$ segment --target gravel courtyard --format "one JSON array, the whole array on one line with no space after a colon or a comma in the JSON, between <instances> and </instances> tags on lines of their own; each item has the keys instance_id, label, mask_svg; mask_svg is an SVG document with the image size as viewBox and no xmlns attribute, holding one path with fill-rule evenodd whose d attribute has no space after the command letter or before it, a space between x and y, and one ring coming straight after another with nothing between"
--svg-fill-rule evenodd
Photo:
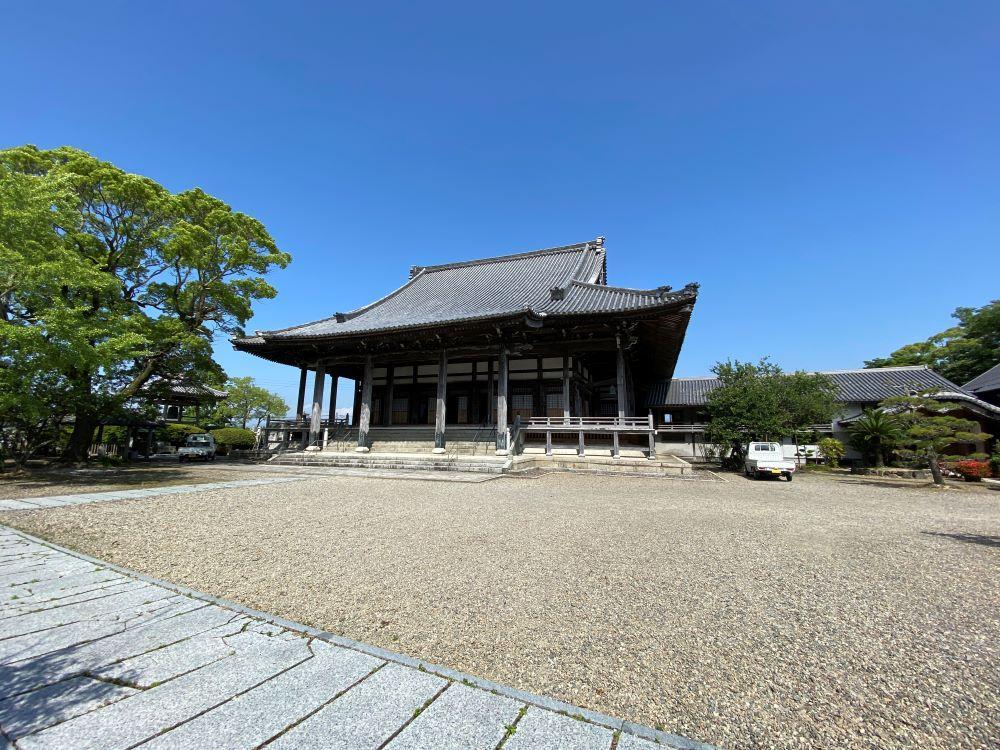
<instances>
[{"instance_id":1,"label":"gravel courtyard","mask_svg":"<svg viewBox=\"0 0 1000 750\"><path fill-rule=\"evenodd\" d=\"M1000 732L1000 492L906 488L804 476L792 483L748 481L736 476L713 482L549 475L466 484L328 477L268 487L0 514L1 522L104 559L350 637L728 748L993 748Z\"/></svg>"}]
</instances>

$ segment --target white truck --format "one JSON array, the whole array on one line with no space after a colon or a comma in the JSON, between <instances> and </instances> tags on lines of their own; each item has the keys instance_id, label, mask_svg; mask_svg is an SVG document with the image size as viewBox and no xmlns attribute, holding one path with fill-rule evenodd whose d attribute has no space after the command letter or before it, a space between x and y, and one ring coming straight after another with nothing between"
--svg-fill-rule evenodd
<instances>
[{"instance_id":1,"label":"white truck","mask_svg":"<svg viewBox=\"0 0 1000 750\"><path fill-rule=\"evenodd\" d=\"M183 462L198 459L206 461L214 461L216 454L216 444L213 436L207 433L190 435L185 439L185 444L178 449L179 462Z\"/></svg>"},{"instance_id":2,"label":"white truck","mask_svg":"<svg viewBox=\"0 0 1000 750\"><path fill-rule=\"evenodd\" d=\"M779 477L784 476L788 481L792 481L796 466L794 461L785 458L780 444L772 442L751 442L747 447L747 451L744 468L745 475L749 478L758 479L770 476Z\"/></svg>"}]
</instances>

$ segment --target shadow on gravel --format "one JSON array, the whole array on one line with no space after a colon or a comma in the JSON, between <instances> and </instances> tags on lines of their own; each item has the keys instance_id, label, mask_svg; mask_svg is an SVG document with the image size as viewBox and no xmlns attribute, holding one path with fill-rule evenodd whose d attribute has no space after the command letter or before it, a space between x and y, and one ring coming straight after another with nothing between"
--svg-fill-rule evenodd
<instances>
[{"instance_id":1,"label":"shadow on gravel","mask_svg":"<svg viewBox=\"0 0 1000 750\"><path fill-rule=\"evenodd\" d=\"M923 531L922 534L933 536L949 538L961 542L981 545L989 547L995 547L1000 548L1000 536L963 533L951 533L941 532Z\"/></svg>"}]
</instances>

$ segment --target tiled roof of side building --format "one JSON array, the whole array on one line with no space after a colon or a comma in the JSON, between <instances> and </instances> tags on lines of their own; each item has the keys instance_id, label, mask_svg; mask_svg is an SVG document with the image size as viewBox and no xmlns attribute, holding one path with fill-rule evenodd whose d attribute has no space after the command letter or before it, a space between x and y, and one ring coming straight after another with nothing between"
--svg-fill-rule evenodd
<instances>
[{"instance_id":1,"label":"tiled roof of side building","mask_svg":"<svg viewBox=\"0 0 1000 750\"><path fill-rule=\"evenodd\" d=\"M960 400L979 401L958 386L925 366L897 367L825 371L821 373L830 377L838 388L838 401L845 403L876 403L888 397L902 395L911 390L939 389L940 394ZM709 392L719 386L719 379L711 377L697 378L679 378L654 384L647 395L647 405L651 407L689 407L706 405Z\"/></svg>"},{"instance_id":2,"label":"tiled roof of side building","mask_svg":"<svg viewBox=\"0 0 1000 750\"><path fill-rule=\"evenodd\" d=\"M528 313L539 315L571 315L641 309L695 300L697 293L695 284L673 293L668 287L650 290L635 290L606 286L606 256L602 237L597 240L536 251L463 262L412 268L410 278L405 284L386 296L362 308L291 328L259 332L255 335L237 340L237 345L253 347L269 341L331 337L502 317Z\"/></svg>"},{"instance_id":3,"label":"tiled roof of side building","mask_svg":"<svg viewBox=\"0 0 1000 750\"><path fill-rule=\"evenodd\" d=\"M964 389L976 394L991 391L1000 390L1000 363L999 363L978 376L964 385Z\"/></svg>"}]
</instances>

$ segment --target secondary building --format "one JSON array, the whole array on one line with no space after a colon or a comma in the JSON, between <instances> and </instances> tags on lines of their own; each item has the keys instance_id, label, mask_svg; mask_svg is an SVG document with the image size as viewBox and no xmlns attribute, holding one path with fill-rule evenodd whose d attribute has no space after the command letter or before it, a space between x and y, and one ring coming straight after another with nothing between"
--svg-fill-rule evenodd
<instances>
[{"instance_id":1,"label":"secondary building","mask_svg":"<svg viewBox=\"0 0 1000 750\"><path fill-rule=\"evenodd\" d=\"M831 423L812 426L817 433L831 435L848 445L850 424L866 409L875 407L886 398L935 390L935 399L955 403L958 416L976 421L982 431L996 435L1000 424L1000 407L987 402L965 388L959 386L924 365L882 368L823 371L837 386L841 411ZM662 450L683 458L704 459L707 453L703 435L708 416L706 410L709 393L719 386L719 379L711 377L665 379L650 390L647 405L656 415ZM802 446L790 437L783 441L786 456L792 458L804 448L816 452L816 445ZM849 448L847 459L860 458L859 454ZM978 452L985 450L985 444L974 448ZM962 451L972 450L963 446Z\"/></svg>"}]
</instances>

